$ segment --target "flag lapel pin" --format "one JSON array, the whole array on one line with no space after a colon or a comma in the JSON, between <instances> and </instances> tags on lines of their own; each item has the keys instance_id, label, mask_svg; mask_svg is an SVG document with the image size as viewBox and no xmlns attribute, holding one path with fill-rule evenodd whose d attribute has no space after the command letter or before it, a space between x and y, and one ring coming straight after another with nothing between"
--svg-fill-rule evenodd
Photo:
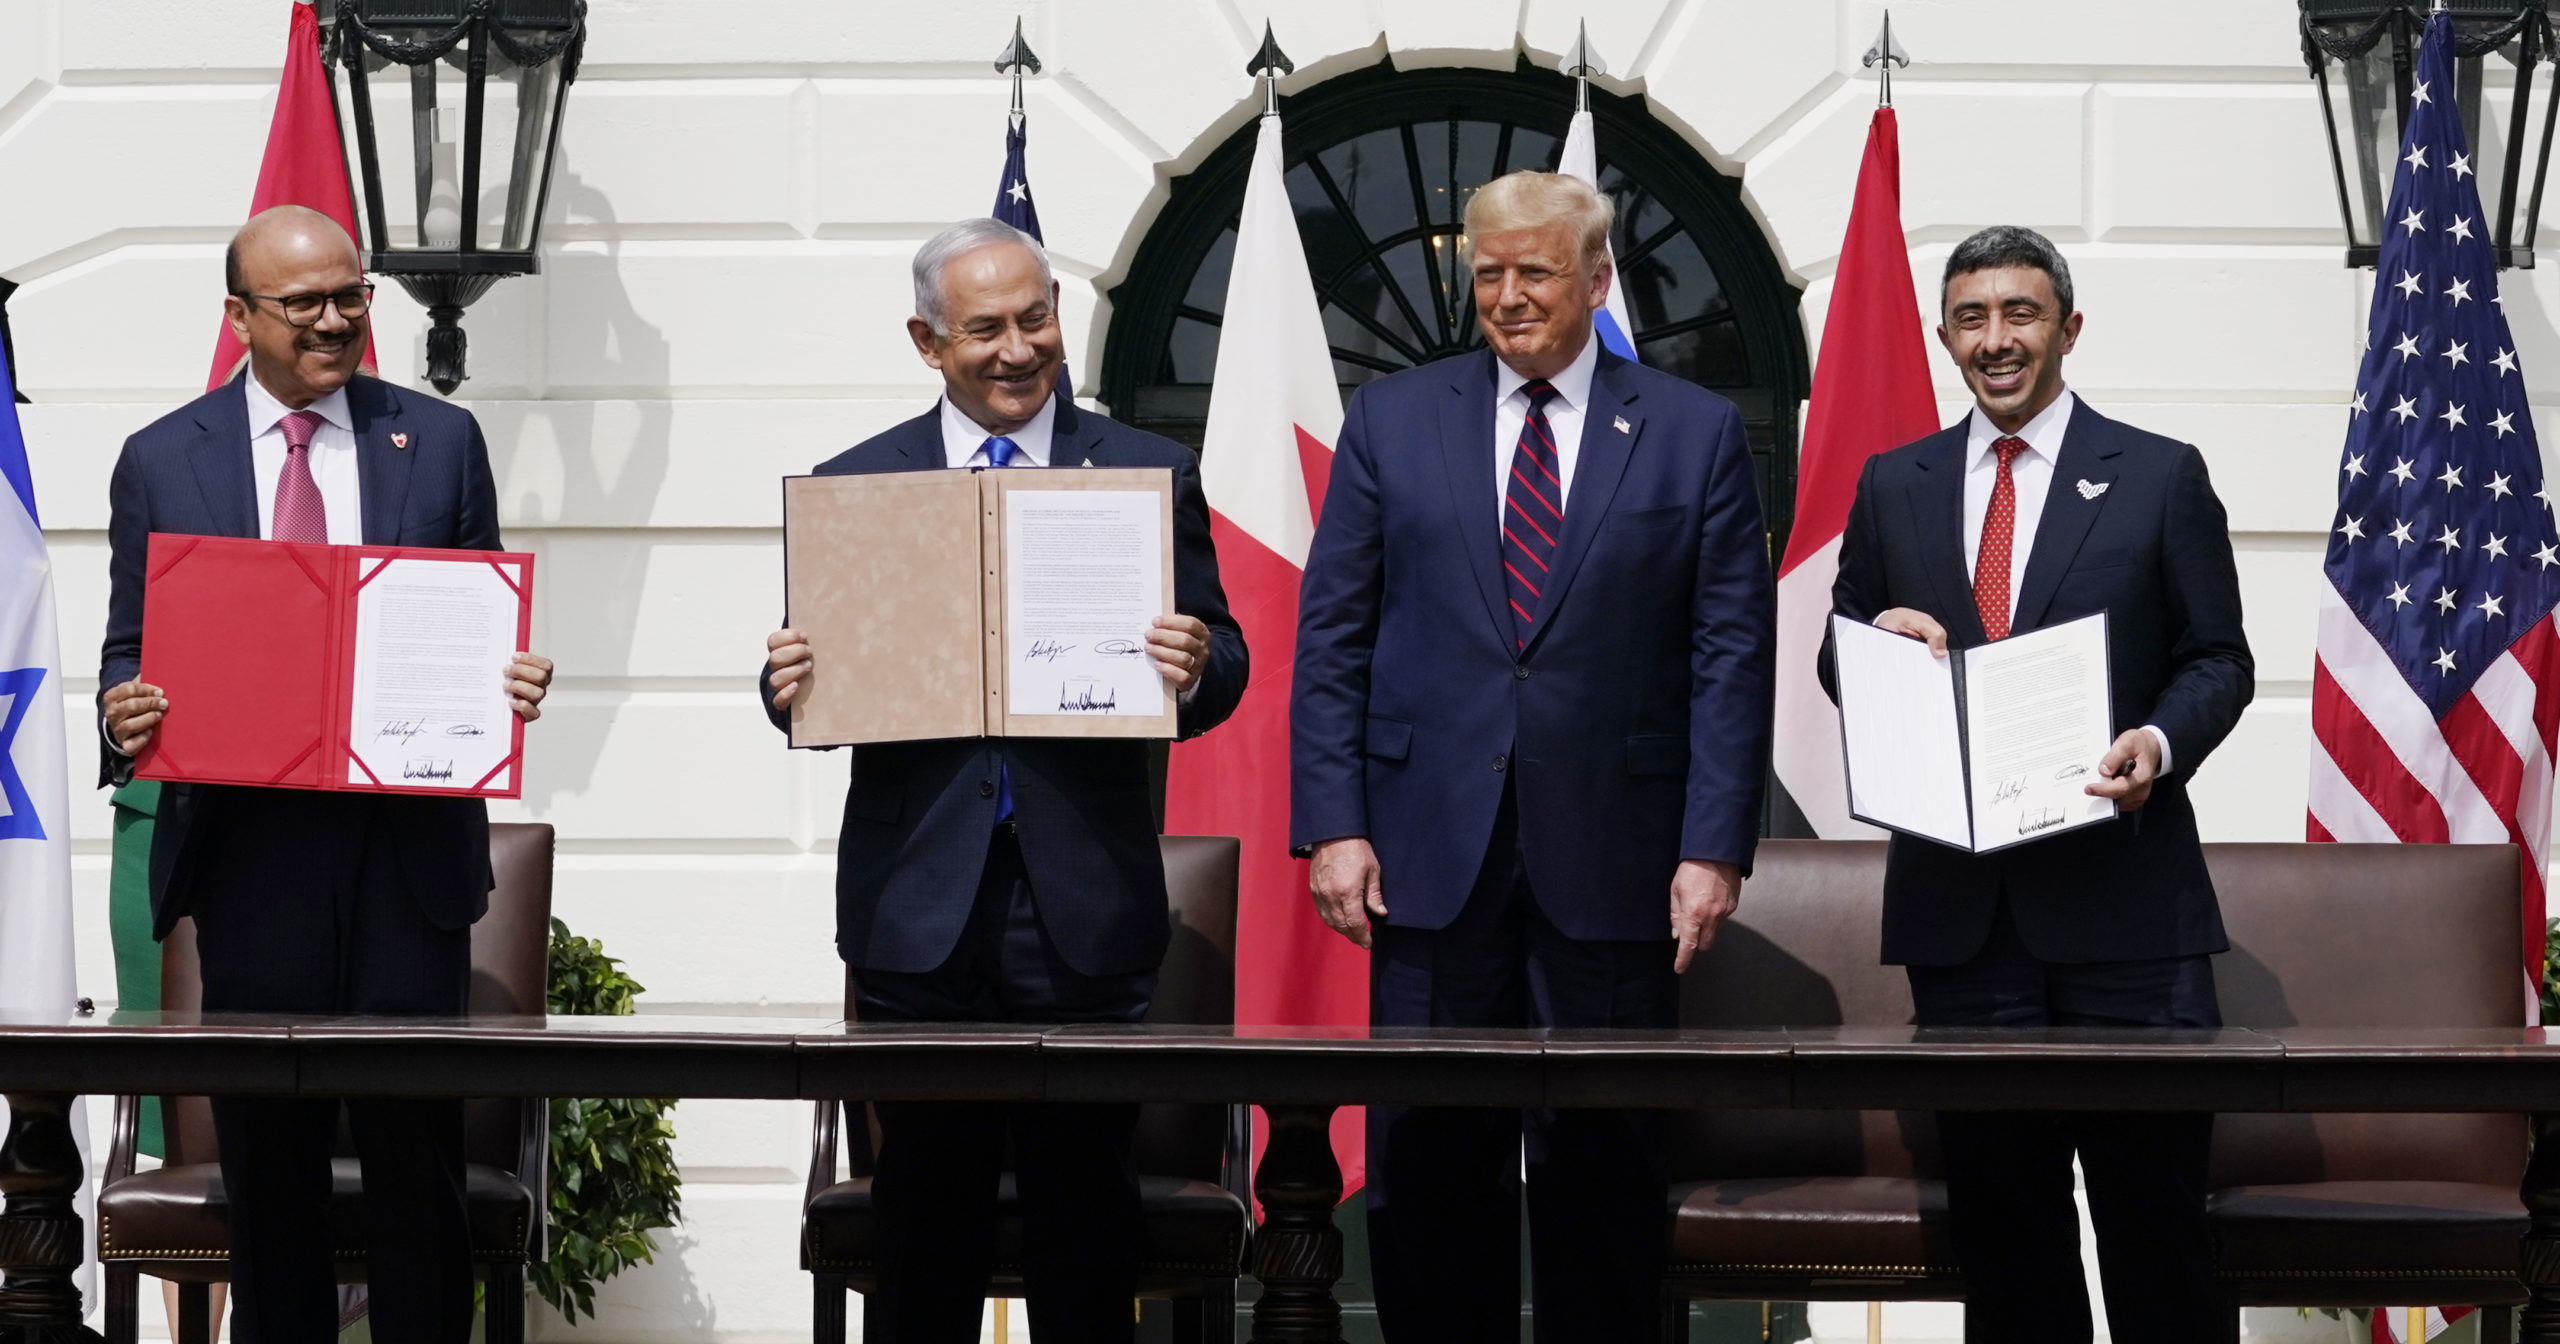
<instances>
[{"instance_id":1,"label":"flag lapel pin","mask_svg":"<svg viewBox=\"0 0 2560 1344\"><path fill-rule=\"evenodd\" d=\"M2112 482L2099 482L2094 484L2084 478L2076 482L2076 487L2082 498L2089 500L2093 500L2103 495L2108 489Z\"/></svg>"},{"instance_id":2,"label":"flag lapel pin","mask_svg":"<svg viewBox=\"0 0 2560 1344\"><path fill-rule=\"evenodd\" d=\"M394 431L388 436L395 450L405 450L409 443L409 434L404 431Z\"/></svg>"},{"instance_id":3,"label":"flag lapel pin","mask_svg":"<svg viewBox=\"0 0 2560 1344\"><path fill-rule=\"evenodd\" d=\"M1613 417L1613 424L1616 431L1622 435L1631 433L1630 422L1623 417Z\"/></svg>"}]
</instances>

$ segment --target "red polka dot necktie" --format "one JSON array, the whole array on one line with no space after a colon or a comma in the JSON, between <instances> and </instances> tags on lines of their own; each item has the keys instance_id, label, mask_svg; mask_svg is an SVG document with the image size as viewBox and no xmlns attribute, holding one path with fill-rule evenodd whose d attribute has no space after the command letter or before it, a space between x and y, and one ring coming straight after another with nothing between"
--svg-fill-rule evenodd
<instances>
[{"instance_id":1,"label":"red polka dot necktie","mask_svg":"<svg viewBox=\"0 0 2560 1344\"><path fill-rule=\"evenodd\" d=\"M310 467L309 448L322 418L315 412L305 410L289 413L278 423L287 444L287 455L273 500L271 541L325 544L328 540L325 504Z\"/></svg>"},{"instance_id":2,"label":"red polka dot necktie","mask_svg":"<svg viewBox=\"0 0 2560 1344\"><path fill-rule=\"evenodd\" d=\"M1981 530L1974 575L1974 596L1986 638L1995 641L2008 637L2010 630L2011 558L2016 519L2016 495L2012 461L2029 446L2017 437L2002 437L1993 444L1998 457L1997 476Z\"/></svg>"},{"instance_id":3,"label":"red polka dot necktie","mask_svg":"<svg viewBox=\"0 0 2560 1344\"><path fill-rule=\"evenodd\" d=\"M1553 432L1544 407L1560 393L1542 378L1525 384L1529 407L1505 483L1502 548L1509 602L1514 622L1516 647L1524 647L1537 614L1562 532L1563 489Z\"/></svg>"}]
</instances>

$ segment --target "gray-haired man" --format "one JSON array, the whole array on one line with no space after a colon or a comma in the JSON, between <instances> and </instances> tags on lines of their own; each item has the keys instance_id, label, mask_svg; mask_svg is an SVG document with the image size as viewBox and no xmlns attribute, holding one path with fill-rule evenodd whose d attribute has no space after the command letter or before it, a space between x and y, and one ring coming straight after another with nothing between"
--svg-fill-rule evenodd
<instances>
[{"instance_id":1,"label":"gray-haired man","mask_svg":"<svg viewBox=\"0 0 2560 1344\"><path fill-rule=\"evenodd\" d=\"M839 848L838 949L851 968L860 1016L867 1021L1133 1022L1145 1014L1170 930L1144 742L1132 739L967 738L856 747ZM1246 687L1247 653L1222 591L1195 457L1180 444L1122 426L1054 394L1064 356L1049 262L1035 239L991 218L948 228L921 248L914 265L916 313L906 325L920 355L945 381L939 405L816 467L818 474L1067 466L1170 468L1175 481L1175 608L1147 635L1148 653L1179 696L1181 735L1202 734L1231 714ZM889 1246L877 1290L866 1299L864 1338L911 1344L975 1341L990 1270L999 1179L1010 1130L1024 1227L1024 1281L1035 1339L1130 1340L1140 1213L1130 1153L1135 1106L882 1103L874 1196ZM758 686L778 728L814 663L809 645L789 628L773 632Z\"/></svg>"}]
</instances>

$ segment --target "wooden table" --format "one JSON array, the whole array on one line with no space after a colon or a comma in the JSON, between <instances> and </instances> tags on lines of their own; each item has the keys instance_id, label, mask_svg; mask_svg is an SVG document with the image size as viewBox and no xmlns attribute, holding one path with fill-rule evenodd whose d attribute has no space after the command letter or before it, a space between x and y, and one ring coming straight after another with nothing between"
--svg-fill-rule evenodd
<instances>
[{"instance_id":1,"label":"wooden table","mask_svg":"<svg viewBox=\"0 0 2560 1344\"><path fill-rule=\"evenodd\" d=\"M0 1344L88 1342L73 1281L86 1235L73 1203L84 1176L67 1117L74 1094L290 1094L1248 1102L1265 1108L1270 1140L1254 1188L1266 1211L1253 1247L1256 1341L1339 1341L1342 1245L1330 1217L1342 1189L1327 1132L1333 1109L1348 1104L2050 1110L2512 1112L2535 1114L2537 1146L2521 1192L2532 1221L2519 1268L2533 1295L2518 1322L2524 1341L2560 1344L2560 1041L2540 1029L2176 1031L1825 1029L1742 1032L1283 1031L1145 1027L939 1028L747 1017L350 1019L132 1014L66 1024L0 1016L0 1091L11 1105L0 1165Z\"/></svg>"}]
</instances>

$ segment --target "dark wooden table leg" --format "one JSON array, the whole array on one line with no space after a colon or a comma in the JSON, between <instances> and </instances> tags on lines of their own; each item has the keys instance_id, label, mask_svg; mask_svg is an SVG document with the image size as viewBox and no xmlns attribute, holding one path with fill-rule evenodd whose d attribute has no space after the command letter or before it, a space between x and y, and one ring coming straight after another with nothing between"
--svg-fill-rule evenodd
<instances>
[{"instance_id":1,"label":"dark wooden table leg","mask_svg":"<svg viewBox=\"0 0 2560 1344\"><path fill-rule=\"evenodd\" d=\"M2533 1116L2535 1147L2522 1183L2521 1197L2530 1217L2529 1229L2522 1242L2522 1275L2529 1292L2528 1303L2518 1315L2518 1338L2525 1344L2560 1344L2560 1113Z\"/></svg>"},{"instance_id":2,"label":"dark wooden table leg","mask_svg":"<svg viewBox=\"0 0 2560 1344\"><path fill-rule=\"evenodd\" d=\"M83 1260L84 1233L74 1202L85 1176L69 1121L70 1096L11 1094L6 1097L10 1115L5 1138L0 1140L0 1344L102 1344L101 1337L83 1325L80 1294L73 1279Z\"/></svg>"},{"instance_id":3,"label":"dark wooden table leg","mask_svg":"<svg viewBox=\"0 0 2560 1344\"><path fill-rule=\"evenodd\" d=\"M1342 1237L1332 1218L1342 1193L1342 1177L1331 1146L1330 1121L1334 1106L1265 1106L1269 1138L1253 1185L1264 1212L1253 1246L1253 1272L1262 1289L1254 1311L1253 1341L1295 1344L1341 1344L1341 1311L1332 1293L1344 1267Z\"/></svg>"}]
</instances>

